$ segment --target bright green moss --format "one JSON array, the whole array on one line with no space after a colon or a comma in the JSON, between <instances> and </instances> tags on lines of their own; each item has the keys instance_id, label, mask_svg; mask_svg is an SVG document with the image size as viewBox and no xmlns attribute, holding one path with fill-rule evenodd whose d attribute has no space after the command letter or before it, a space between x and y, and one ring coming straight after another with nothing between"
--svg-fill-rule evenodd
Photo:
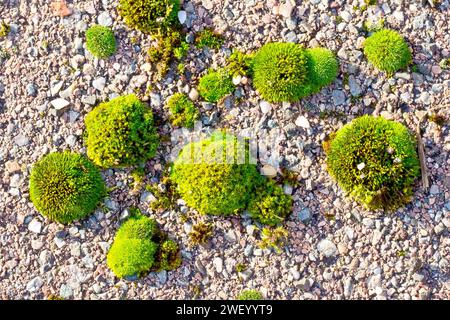
<instances>
[{"instance_id":1,"label":"bright green moss","mask_svg":"<svg viewBox=\"0 0 450 320\"><path fill-rule=\"evenodd\" d=\"M155 221L144 216L140 214L131 217L125 221L117 232L115 238L116 240L131 239L147 239L152 240L159 237L159 229Z\"/></svg>"},{"instance_id":2,"label":"bright green moss","mask_svg":"<svg viewBox=\"0 0 450 320\"><path fill-rule=\"evenodd\" d=\"M86 32L86 46L90 53L94 56L100 58L107 58L113 55L116 51L116 40L113 32L110 28L98 25L90 27Z\"/></svg>"},{"instance_id":3,"label":"bright green moss","mask_svg":"<svg viewBox=\"0 0 450 320\"><path fill-rule=\"evenodd\" d=\"M177 14L179 10L180 4L179 0L120 0L119 2L118 11L128 25L143 32L153 33L157 31L164 31L169 29L169 28L177 23Z\"/></svg>"},{"instance_id":4,"label":"bright green moss","mask_svg":"<svg viewBox=\"0 0 450 320\"><path fill-rule=\"evenodd\" d=\"M354 120L342 128L324 145L327 155L327 165L329 173L338 183L343 190L370 209L377 209L381 208L394 210L410 201L413 192L412 189L415 178L419 175L420 167L418 156L416 150L416 142L406 127L398 122L387 120L381 117L364 116Z\"/></svg>"},{"instance_id":5,"label":"bright green moss","mask_svg":"<svg viewBox=\"0 0 450 320\"><path fill-rule=\"evenodd\" d=\"M285 194L282 188L277 185L271 180L266 180L256 189L255 196L250 201L247 209L253 219L259 220L262 224L275 225L282 223L287 216L292 212L292 197Z\"/></svg>"},{"instance_id":6,"label":"bright green moss","mask_svg":"<svg viewBox=\"0 0 450 320\"><path fill-rule=\"evenodd\" d=\"M152 111L134 95L129 95L116 98L108 102L99 105L87 115L85 119L86 129L86 144L88 157L96 164L101 167L119 167L133 165L146 160L154 156L159 142L154 124Z\"/></svg>"},{"instance_id":7,"label":"bright green moss","mask_svg":"<svg viewBox=\"0 0 450 320\"><path fill-rule=\"evenodd\" d=\"M158 247L158 245L150 240L140 239L132 239L122 240L116 239L107 255L107 263L109 267L117 277L121 278L131 276L141 276L150 271L154 263L154 257Z\"/></svg>"},{"instance_id":8,"label":"bright green moss","mask_svg":"<svg viewBox=\"0 0 450 320\"><path fill-rule=\"evenodd\" d=\"M236 137L218 132L208 139L185 146L174 163L172 174L172 179L177 185L178 192L188 205L203 214L228 215L235 213L245 208L254 189L255 185L261 178L254 164L250 163L249 153L245 143L240 141Z\"/></svg>"},{"instance_id":9,"label":"bright green moss","mask_svg":"<svg viewBox=\"0 0 450 320\"><path fill-rule=\"evenodd\" d=\"M242 51L234 50L232 54L228 57L227 62L227 69L229 72L233 77L238 76L248 76L251 67L252 59L252 55L248 55L241 52Z\"/></svg>"},{"instance_id":10,"label":"bright green moss","mask_svg":"<svg viewBox=\"0 0 450 320\"><path fill-rule=\"evenodd\" d=\"M82 155L73 153L66 152L62 153L56 152L45 156L35 163L31 172L30 181L30 198L38 211L51 220L66 224L84 217L93 212L106 193L106 188L100 173L90 161Z\"/></svg>"},{"instance_id":11,"label":"bright green moss","mask_svg":"<svg viewBox=\"0 0 450 320\"><path fill-rule=\"evenodd\" d=\"M170 119L173 126L180 126L188 128L193 128L196 120L199 118L199 112L192 101L184 94L180 93L176 93L169 98L167 102L167 106L169 109L171 115Z\"/></svg>"},{"instance_id":12,"label":"bright green moss","mask_svg":"<svg viewBox=\"0 0 450 320\"><path fill-rule=\"evenodd\" d=\"M334 54L330 50L323 48L313 48L306 50L308 64L309 76L309 80L313 83L312 90L313 92L318 91L323 87L329 85L336 79L338 72L339 65L337 60Z\"/></svg>"},{"instance_id":13,"label":"bright green moss","mask_svg":"<svg viewBox=\"0 0 450 320\"><path fill-rule=\"evenodd\" d=\"M121 278L131 276L141 276L150 271L173 270L179 267L181 263L181 258L178 246L174 241L166 239L166 235L161 232L156 223L156 221L140 213L137 209L130 218L124 222L117 232L112 246L107 256L107 263L109 268L113 271L116 276Z\"/></svg>"},{"instance_id":14,"label":"bright green moss","mask_svg":"<svg viewBox=\"0 0 450 320\"><path fill-rule=\"evenodd\" d=\"M364 41L364 52L368 59L374 66L383 71L385 71L391 74L407 66L412 60L411 51L404 39L395 31L387 29L383 29L373 34Z\"/></svg>"},{"instance_id":15,"label":"bright green moss","mask_svg":"<svg viewBox=\"0 0 450 320\"><path fill-rule=\"evenodd\" d=\"M195 43L197 48L202 49L206 47L213 49L220 49L223 43L223 37L219 34L210 29L204 29L196 35Z\"/></svg>"},{"instance_id":16,"label":"bright green moss","mask_svg":"<svg viewBox=\"0 0 450 320\"><path fill-rule=\"evenodd\" d=\"M205 75L200 79L198 87L199 94L205 99L205 101L214 103L218 101L227 95L233 92L235 87L234 87L231 76L226 69L221 68L216 71L211 70Z\"/></svg>"},{"instance_id":17,"label":"bright green moss","mask_svg":"<svg viewBox=\"0 0 450 320\"><path fill-rule=\"evenodd\" d=\"M262 294L258 291L253 289L254 290L244 290L237 296L237 300L263 300L263 298Z\"/></svg>"},{"instance_id":18,"label":"bright green moss","mask_svg":"<svg viewBox=\"0 0 450 320\"><path fill-rule=\"evenodd\" d=\"M280 102L284 101L293 102L297 101L310 93L308 74L308 67L306 51L301 45L290 43L270 43L265 45L255 54L252 65L253 67L253 82L255 87L263 98L270 102Z\"/></svg>"}]
</instances>

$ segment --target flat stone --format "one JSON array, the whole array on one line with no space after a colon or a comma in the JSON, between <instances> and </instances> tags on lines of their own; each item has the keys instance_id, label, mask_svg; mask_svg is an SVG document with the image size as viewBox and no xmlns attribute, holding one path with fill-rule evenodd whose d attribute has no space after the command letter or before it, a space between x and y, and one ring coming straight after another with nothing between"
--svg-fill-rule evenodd
<instances>
[{"instance_id":1,"label":"flat stone","mask_svg":"<svg viewBox=\"0 0 450 320\"><path fill-rule=\"evenodd\" d=\"M57 111L61 111L70 105L70 102L62 98L58 98L56 99L55 99L50 102L51 104Z\"/></svg>"},{"instance_id":2,"label":"flat stone","mask_svg":"<svg viewBox=\"0 0 450 320\"><path fill-rule=\"evenodd\" d=\"M277 171L273 166L266 164L261 168L260 173L265 176L271 178L276 177L277 173Z\"/></svg>"},{"instance_id":3,"label":"flat stone","mask_svg":"<svg viewBox=\"0 0 450 320\"><path fill-rule=\"evenodd\" d=\"M332 94L332 98L334 105L341 105L345 103L346 99L345 94L343 91L339 90L333 90Z\"/></svg>"},{"instance_id":4,"label":"flat stone","mask_svg":"<svg viewBox=\"0 0 450 320\"><path fill-rule=\"evenodd\" d=\"M303 128L308 129L310 128L310 124L308 119L304 116L300 116L296 119L295 123L298 127L302 127Z\"/></svg>"},{"instance_id":5,"label":"flat stone","mask_svg":"<svg viewBox=\"0 0 450 320\"><path fill-rule=\"evenodd\" d=\"M81 98L81 103L91 105L95 105L97 99L95 95L83 95Z\"/></svg>"},{"instance_id":6,"label":"flat stone","mask_svg":"<svg viewBox=\"0 0 450 320\"><path fill-rule=\"evenodd\" d=\"M8 173L12 173L16 172L21 171L21 168L17 161L7 161L5 164L5 168Z\"/></svg>"},{"instance_id":7,"label":"flat stone","mask_svg":"<svg viewBox=\"0 0 450 320\"><path fill-rule=\"evenodd\" d=\"M65 299L68 299L72 297L73 295L73 290L69 285L65 284L62 284L60 288L60 296Z\"/></svg>"},{"instance_id":8,"label":"flat stone","mask_svg":"<svg viewBox=\"0 0 450 320\"><path fill-rule=\"evenodd\" d=\"M433 184L432 186L431 184L430 190L430 194L435 195L440 193L439 187L435 184Z\"/></svg>"},{"instance_id":9,"label":"flat stone","mask_svg":"<svg viewBox=\"0 0 450 320\"><path fill-rule=\"evenodd\" d=\"M179 22L182 24L186 23L187 15L186 11L179 11L177 14Z\"/></svg>"},{"instance_id":10,"label":"flat stone","mask_svg":"<svg viewBox=\"0 0 450 320\"><path fill-rule=\"evenodd\" d=\"M92 86L99 91L102 91L105 87L106 83L106 79L104 77L100 77L92 81Z\"/></svg>"},{"instance_id":11,"label":"flat stone","mask_svg":"<svg viewBox=\"0 0 450 320\"><path fill-rule=\"evenodd\" d=\"M32 292L36 292L42 287L43 283L44 283L42 278L40 276L36 276L27 283L26 287L27 291Z\"/></svg>"},{"instance_id":12,"label":"flat stone","mask_svg":"<svg viewBox=\"0 0 450 320\"><path fill-rule=\"evenodd\" d=\"M266 101L261 101L260 104L261 111L265 114L270 112L272 109L272 107L270 103Z\"/></svg>"},{"instance_id":13,"label":"flat stone","mask_svg":"<svg viewBox=\"0 0 450 320\"><path fill-rule=\"evenodd\" d=\"M28 230L37 234L41 234L40 233L42 229L42 225L41 222L40 222L35 218L30 222L28 226Z\"/></svg>"},{"instance_id":14,"label":"flat stone","mask_svg":"<svg viewBox=\"0 0 450 320\"><path fill-rule=\"evenodd\" d=\"M24 136L26 135L18 134L14 139L15 144L21 147L28 145L30 141L28 137Z\"/></svg>"},{"instance_id":15,"label":"flat stone","mask_svg":"<svg viewBox=\"0 0 450 320\"><path fill-rule=\"evenodd\" d=\"M279 14L286 18L290 18L292 14L293 8L293 7L290 1L288 0L287 1L279 6Z\"/></svg>"},{"instance_id":16,"label":"flat stone","mask_svg":"<svg viewBox=\"0 0 450 320\"><path fill-rule=\"evenodd\" d=\"M222 273L223 269L223 262L222 258L218 257L217 257L213 259L213 264L217 273Z\"/></svg>"},{"instance_id":17,"label":"flat stone","mask_svg":"<svg viewBox=\"0 0 450 320\"><path fill-rule=\"evenodd\" d=\"M50 92L52 96L56 96L58 94L62 87L64 83L64 81L60 81L58 82L51 87Z\"/></svg>"},{"instance_id":18,"label":"flat stone","mask_svg":"<svg viewBox=\"0 0 450 320\"><path fill-rule=\"evenodd\" d=\"M298 214L298 216L299 220L305 223L310 221L312 216L310 211L309 208L303 208Z\"/></svg>"}]
</instances>

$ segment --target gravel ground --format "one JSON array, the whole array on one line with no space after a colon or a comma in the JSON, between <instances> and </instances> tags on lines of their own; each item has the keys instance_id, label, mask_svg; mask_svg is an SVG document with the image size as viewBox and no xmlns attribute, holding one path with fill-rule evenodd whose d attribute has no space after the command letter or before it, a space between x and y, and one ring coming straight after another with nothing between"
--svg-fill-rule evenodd
<instances>
[{"instance_id":1,"label":"gravel ground","mask_svg":"<svg viewBox=\"0 0 450 320\"><path fill-rule=\"evenodd\" d=\"M64 18L55 16L48 0L0 0L0 18L12 26L11 35L0 40L0 50L9 52L10 58L0 59L0 208L0 299L44 299L51 294L74 299L202 299L231 299L242 289L256 288L268 299L450 299L449 261L450 253L450 146L449 125L440 126L426 120L420 123L431 184L425 192L418 181L413 202L392 214L369 212L346 197L327 174L321 144L324 137L360 114L372 113L398 120L415 130L423 114L432 108L450 106L450 72L439 66L441 59L450 58L450 1L444 0L434 8L426 1L382 1L364 11L356 9L363 1L298 0L289 2L270 0L184 0L183 7L188 16L184 24L189 39L207 25L223 33L225 42L221 50L198 50L192 47L187 58L187 74L182 79L173 71L146 93L151 73L145 54L151 42L148 37L127 28L116 13L117 0L87 1L67 1L72 14ZM207 246L190 248L187 234L192 224L204 218L191 213L185 223L180 212L189 211L180 200L178 210L156 213L147 208L148 193L132 193L131 169L108 170L103 173L109 187L116 187L102 207L89 218L66 227L44 219L29 202L28 181L31 165L48 151L69 149L85 153L82 141L84 116L100 101L126 93L141 92L161 121L160 135L170 136L171 130L163 105L165 98L178 91L189 93L208 67L222 65L233 48L251 52L269 41L292 41L311 47L319 45L336 51L342 69L337 80L318 94L294 104L264 104L249 83L240 85L235 93L218 106L196 101L202 113L202 131L226 127L240 133L257 132L262 136L275 138L263 163L281 165L299 173L299 187L284 186L295 199L294 212L286 223L290 241L281 254L257 248L258 226L246 218L207 218L215 223L214 236ZM162 228L181 244L184 264L176 271L155 273L137 281L118 280L106 266L106 256L124 209L135 205L159 222ZM412 47L417 72L399 72L389 79L369 66L361 50L363 21L378 21L382 18L387 27L398 30ZM84 30L96 22L113 27L118 40L118 53L108 60L96 60L84 48ZM157 156L147 164L147 182L157 182L174 146L168 140L160 146ZM238 263L246 264L247 270L239 274L234 270Z\"/></svg>"}]
</instances>

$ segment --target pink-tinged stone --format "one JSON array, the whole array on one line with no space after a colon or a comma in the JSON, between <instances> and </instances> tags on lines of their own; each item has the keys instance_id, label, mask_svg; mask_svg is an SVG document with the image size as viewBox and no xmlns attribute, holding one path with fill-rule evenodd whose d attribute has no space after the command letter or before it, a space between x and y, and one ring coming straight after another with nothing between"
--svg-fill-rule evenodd
<instances>
[{"instance_id":1,"label":"pink-tinged stone","mask_svg":"<svg viewBox=\"0 0 450 320\"><path fill-rule=\"evenodd\" d=\"M438 75L442 72L442 71L439 65L436 65L432 67L431 70L433 74Z\"/></svg>"}]
</instances>

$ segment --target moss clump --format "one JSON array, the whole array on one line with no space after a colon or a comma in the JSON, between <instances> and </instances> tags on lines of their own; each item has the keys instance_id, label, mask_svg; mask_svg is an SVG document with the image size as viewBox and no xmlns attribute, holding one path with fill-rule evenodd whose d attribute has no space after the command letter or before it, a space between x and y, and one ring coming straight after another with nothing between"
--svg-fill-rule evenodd
<instances>
[{"instance_id":1,"label":"moss clump","mask_svg":"<svg viewBox=\"0 0 450 320\"><path fill-rule=\"evenodd\" d=\"M107 255L107 265L114 273L119 278L134 276L142 276L146 273L152 270L172 270L176 268L180 265L181 261L177 244L170 240L165 240L165 235L161 233L155 221L143 215L138 210L134 215L124 222L117 232L112 246Z\"/></svg>"},{"instance_id":2,"label":"moss clump","mask_svg":"<svg viewBox=\"0 0 450 320\"><path fill-rule=\"evenodd\" d=\"M165 76L169 69L170 63L176 59L180 61L186 54L189 48L189 45L183 39L182 33L177 30L171 30L164 33L155 35L155 45L151 47L148 51L149 62L156 66L156 72L153 78L154 81L159 81Z\"/></svg>"},{"instance_id":3,"label":"moss clump","mask_svg":"<svg viewBox=\"0 0 450 320\"><path fill-rule=\"evenodd\" d=\"M244 290L237 296L237 300L263 300L263 296L262 295L259 291L253 289L251 290Z\"/></svg>"},{"instance_id":4,"label":"moss clump","mask_svg":"<svg viewBox=\"0 0 450 320\"><path fill-rule=\"evenodd\" d=\"M339 130L329 140L327 150L327 167L329 173L338 183L343 190L370 209L395 209L409 202L412 194L412 188L415 178L419 175L420 167L418 156L416 150L416 142L406 127L398 122L387 120L381 117L364 116L354 120Z\"/></svg>"},{"instance_id":5,"label":"moss clump","mask_svg":"<svg viewBox=\"0 0 450 320\"><path fill-rule=\"evenodd\" d=\"M113 32L110 28L98 25L90 27L86 32L86 46L90 53L94 56L100 58L107 58L113 55L116 51L116 40Z\"/></svg>"},{"instance_id":6,"label":"moss clump","mask_svg":"<svg viewBox=\"0 0 450 320\"><path fill-rule=\"evenodd\" d=\"M196 223L198 224L193 225L192 230L189 234L189 238L192 245L199 245L206 244L211 236L213 235L213 225L209 223L202 222Z\"/></svg>"},{"instance_id":7,"label":"moss clump","mask_svg":"<svg viewBox=\"0 0 450 320\"><path fill-rule=\"evenodd\" d=\"M311 93L320 91L320 89L331 84L337 77L339 65L337 60L333 52L327 49L323 48L314 48L306 50L308 64L309 76L309 80L311 81L312 85Z\"/></svg>"},{"instance_id":8,"label":"moss clump","mask_svg":"<svg viewBox=\"0 0 450 320\"><path fill-rule=\"evenodd\" d=\"M255 87L264 99L270 102L276 102L287 101L291 102L296 101L309 94L308 69L306 52L300 45L289 43L270 43L263 46L255 55L253 61L253 82Z\"/></svg>"},{"instance_id":9,"label":"moss clump","mask_svg":"<svg viewBox=\"0 0 450 320\"><path fill-rule=\"evenodd\" d=\"M0 38L6 37L10 33L11 29L9 25L2 21L0 24Z\"/></svg>"},{"instance_id":10,"label":"moss clump","mask_svg":"<svg viewBox=\"0 0 450 320\"><path fill-rule=\"evenodd\" d=\"M119 2L118 11L128 25L131 27L147 33L153 33L157 31L161 31L168 30L169 28L177 23L177 14L179 10L180 4L179 0L154 0L150 1L146 0L120 0Z\"/></svg>"},{"instance_id":11,"label":"moss clump","mask_svg":"<svg viewBox=\"0 0 450 320\"><path fill-rule=\"evenodd\" d=\"M149 272L154 263L154 257L157 250L157 244L149 240L141 239L127 239L121 241L115 240L107 256L108 267L113 271L116 276L120 278L134 276L142 276L144 273Z\"/></svg>"},{"instance_id":12,"label":"moss clump","mask_svg":"<svg viewBox=\"0 0 450 320\"><path fill-rule=\"evenodd\" d=\"M259 221L263 224L272 225L276 225L282 223L287 216L292 212L292 197L285 194L282 188L277 185L271 180L267 180L257 188L255 195L250 201L247 209L249 212L251 217Z\"/></svg>"},{"instance_id":13,"label":"moss clump","mask_svg":"<svg viewBox=\"0 0 450 320\"><path fill-rule=\"evenodd\" d=\"M245 209L256 184L261 178L255 165L251 163L247 145L235 137L222 132L218 132L207 139L202 141L189 144L183 148L174 164L171 177L176 184L179 193L189 206L197 210L202 214L229 215Z\"/></svg>"},{"instance_id":14,"label":"moss clump","mask_svg":"<svg viewBox=\"0 0 450 320\"><path fill-rule=\"evenodd\" d=\"M177 243L172 240L166 240L159 246L158 257L158 271L165 270L173 270L178 268L181 264L182 260L181 261L180 251Z\"/></svg>"},{"instance_id":15,"label":"moss clump","mask_svg":"<svg viewBox=\"0 0 450 320\"><path fill-rule=\"evenodd\" d=\"M167 102L167 106L171 114L170 118L172 125L176 126L180 126L188 128L193 128L195 122L199 117L199 112L192 101L184 94L180 93L176 93L169 98Z\"/></svg>"},{"instance_id":16,"label":"moss clump","mask_svg":"<svg viewBox=\"0 0 450 320\"><path fill-rule=\"evenodd\" d=\"M65 152L64 153L56 152L45 156L35 163L32 169L30 179L30 198L38 211L51 220L66 224L84 217L93 212L101 200L105 196L106 190L104 182L100 173L90 161L80 154Z\"/></svg>"},{"instance_id":17,"label":"moss clump","mask_svg":"<svg viewBox=\"0 0 450 320\"><path fill-rule=\"evenodd\" d=\"M268 228L266 227L262 229L261 234L261 239L258 243L258 246L262 249L274 249L278 253L280 253L282 249L287 243L288 232L283 226L279 226L275 228Z\"/></svg>"},{"instance_id":18,"label":"moss clump","mask_svg":"<svg viewBox=\"0 0 450 320\"><path fill-rule=\"evenodd\" d=\"M129 95L116 98L108 102L99 105L87 115L85 119L86 129L86 143L88 156L94 163L103 168L112 167L120 167L133 165L146 160L154 156L158 145L158 136L155 129L152 111L134 95Z\"/></svg>"},{"instance_id":19,"label":"moss clump","mask_svg":"<svg viewBox=\"0 0 450 320\"><path fill-rule=\"evenodd\" d=\"M208 47L212 49L220 49L223 43L223 37L219 34L210 29L204 29L196 35L195 43L197 48L202 49L206 47Z\"/></svg>"},{"instance_id":20,"label":"moss clump","mask_svg":"<svg viewBox=\"0 0 450 320\"><path fill-rule=\"evenodd\" d=\"M412 60L412 56L411 51L404 39L395 31L387 29L383 29L373 34L364 41L364 52L369 61L380 70L385 71L391 74L407 66Z\"/></svg>"},{"instance_id":21,"label":"moss clump","mask_svg":"<svg viewBox=\"0 0 450 320\"><path fill-rule=\"evenodd\" d=\"M211 69L208 73L201 78L199 82L198 89L199 94L205 99L205 101L214 103L218 101L227 95L233 92L235 87L234 87L231 76L226 69L221 68L215 71Z\"/></svg>"},{"instance_id":22,"label":"moss clump","mask_svg":"<svg viewBox=\"0 0 450 320\"><path fill-rule=\"evenodd\" d=\"M232 54L227 58L227 69L229 72L233 77L238 76L249 76L252 60L252 55L245 54L240 51L236 50L234 50Z\"/></svg>"},{"instance_id":23,"label":"moss clump","mask_svg":"<svg viewBox=\"0 0 450 320\"><path fill-rule=\"evenodd\" d=\"M255 87L264 99L270 102L295 102L306 96L318 91L324 86L330 84L335 78L337 74L337 62L334 56L329 50L318 48L306 50L300 45L292 43L268 43L261 48L254 56L252 62L253 82Z\"/></svg>"}]
</instances>

